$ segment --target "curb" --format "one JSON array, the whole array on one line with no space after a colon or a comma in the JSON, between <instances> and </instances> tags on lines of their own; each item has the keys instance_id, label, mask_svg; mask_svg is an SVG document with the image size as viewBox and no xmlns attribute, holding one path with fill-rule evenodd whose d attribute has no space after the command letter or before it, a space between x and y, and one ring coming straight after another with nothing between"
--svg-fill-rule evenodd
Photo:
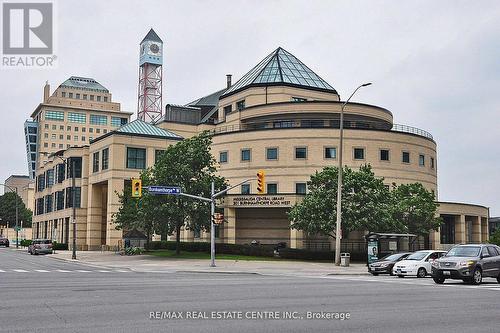
<instances>
[{"instance_id":1,"label":"curb","mask_svg":"<svg viewBox=\"0 0 500 333\"><path fill-rule=\"evenodd\" d=\"M200 270L176 270L175 273L206 273L225 274L232 274L251 275L264 275L264 274L256 272L238 271L220 271Z\"/></svg>"}]
</instances>

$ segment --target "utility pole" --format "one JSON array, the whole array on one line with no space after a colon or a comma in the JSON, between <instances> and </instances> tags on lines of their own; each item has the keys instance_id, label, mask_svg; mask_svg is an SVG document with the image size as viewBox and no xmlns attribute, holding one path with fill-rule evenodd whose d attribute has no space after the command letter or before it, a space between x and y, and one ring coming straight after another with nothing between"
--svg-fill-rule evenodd
<instances>
[{"instance_id":1,"label":"utility pole","mask_svg":"<svg viewBox=\"0 0 500 333\"><path fill-rule=\"evenodd\" d=\"M76 168L75 166L76 162L74 158L71 158L71 162L72 184L72 217L73 231L72 252L72 259L76 259L76 238L77 234L76 229L77 224L76 223L76 197L75 178Z\"/></svg>"},{"instance_id":2,"label":"utility pole","mask_svg":"<svg viewBox=\"0 0 500 333\"><path fill-rule=\"evenodd\" d=\"M214 223L215 205L215 196L214 198L215 192L215 185L214 181L212 181L211 186L211 218L210 216L211 223L211 236L210 234L211 240L211 260L210 267L215 267L215 227Z\"/></svg>"},{"instance_id":3,"label":"utility pole","mask_svg":"<svg viewBox=\"0 0 500 333\"><path fill-rule=\"evenodd\" d=\"M16 248L19 248L18 229L18 194L18 189L19 188L15 187L16 198L15 199L16 218Z\"/></svg>"},{"instance_id":4,"label":"utility pole","mask_svg":"<svg viewBox=\"0 0 500 333\"><path fill-rule=\"evenodd\" d=\"M360 88L365 87L371 85L371 83L366 83L357 87L347 100L341 105L340 120L339 143L338 175L337 198L336 212L337 217L336 221L335 246L335 265L340 266L341 236L341 219L342 215L341 211L342 207L341 205L342 193L343 169L343 164L342 160L343 152L343 123L344 109L350 100L354 95Z\"/></svg>"}]
</instances>

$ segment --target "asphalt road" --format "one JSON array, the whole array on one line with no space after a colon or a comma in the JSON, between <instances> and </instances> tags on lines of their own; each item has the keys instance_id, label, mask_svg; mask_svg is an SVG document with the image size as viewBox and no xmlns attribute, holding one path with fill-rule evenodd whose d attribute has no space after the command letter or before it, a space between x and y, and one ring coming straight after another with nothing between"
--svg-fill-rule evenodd
<instances>
[{"instance_id":1,"label":"asphalt road","mask_svg":"<svg viewBox=\"0 0 500 333\"><path fill-rule=\"evenodd\" d=\"M0 248L0 332L250 332L499 332L500 322L500 285L494 279L485 279L485 284L478 286L465 285L461 282L447 282L443 285L435 285L431 279L400 279L392 277L349 276L309 277L266 276L246 274L181 273L149 273L90 266L57 260L48 256L31 256L24 252ZM349 314L349 319L307 319L307 312L332 313L332 317ZM296 319L282 319L287 314ZM260 316L268 319L251 319Z\"/></svg>"}]
</instances>

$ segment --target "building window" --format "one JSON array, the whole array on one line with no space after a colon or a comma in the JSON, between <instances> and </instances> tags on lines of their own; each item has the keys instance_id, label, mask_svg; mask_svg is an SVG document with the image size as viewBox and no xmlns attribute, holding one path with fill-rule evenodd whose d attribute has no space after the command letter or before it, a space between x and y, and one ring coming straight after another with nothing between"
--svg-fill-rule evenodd
<instances>
[{"instance_id":1,"label":"building window","mask_svg":"<svg viewBox=\"0 0 500 333\"><path fill-rule=\"evenodd\" d=\"M89 133L93 133L93 128L89 128Z\"/></svg>"},{"instance_id":2,"label":"building window","mask_svg":"<svg viewBox=\"0 0 500 333\"><path fill-rule=\"evenodd\" d=\"M227 163L228 161L228 152L226 151L224 151L219 153L219 163Z\"/></svg>"},{"instance_id":3,"label":"building window","mask_svg":"<svg viewBox=\"0 0 500 333\"><path fill-rule=\"evenodd\" d=\"M48 147L48 143L46 141L44 144L45 149L46 148Z\"/></svg>"},{"instance_id":4,"label":"building window","mask_svg":"<svg viewBox=\"0 0 500 333\"><path fill-rule=\"evenodd\" d=\"M67 126L67 131L71 131L71 126Z\"/></svg>"},{"instance_id":5,"label":"building window","mask_svg":"<svg viewBox=\"0 0 500 333\"><path fill-rule=\"evenodd\" d=\"M48 213L52 212L52 195L49 195L45 196L45 212Z\"/></svg>"},{"instance_id":6,"label":"building window","mask_svg":"<svg viewBox=\"0 0 500 333\"><path fill-rule=\"evenodd\" d=\"M64 121L64 112L60 111L51 111L49 110L45 112L45 120L49 120Z\"/></svg>"},{"instance_id":7,"label":"building window","mask_svg":"<svg viewBox=\"0 0 500 333\"><path fill-rule=\"evenodd\" d=\"M68 93L68 97L71 98L73 98L73 93L69 92L71 93Z\"/></svg>"},{"instance_id":8,"label":"building window","mask_svg":"<svg viewBox=\"0 0 500 333\"><path fill-rule=\"evenodd\" d=\"M78 141L79 139L79 137L78 136L74 136L74 141Z\"/></svg>"},{"instance_id":9,"label":"building window","mask_svg":"<svg viewBox=\"0 0 500 333\"><path fill-rule=\"evenodd\" d=\"M64 181L65 177L65 166L62 162L61 164L58 164L56 168L56 175L57 183L61 183Z\"/></svg>"},{"instance_id":10,"label":"building window","mask_svg":"<svg viewBox=\"0 0 500 333\"><path fill-rule=\"evenodd\" d=\"M97 96L97 102L100 102L101 100L101 96Z\"/></svg>"},{"instance_id":11,"label":"building window","mask_svg":"<svg viewBox=\"0 0 500 333\"><path fill-rule=\"evenodd\" d=\"M52 187L54 183L54 170L52 169L48 170L47 169L46 176L46 187Z\"/></svg>"},{"instance_id":12,"label":"building window","mask_svg":"<svg viewBox=\"0 0 500 333\"><path fill-rule=\"evenodd\" d=\"M107 170L109 166L109 148L106 148L102 150L102 170Z\"/></svg>"},{"instance_id":13,"label":"building window","mask_svg":"<svg viewBox=\"0 0 500 333\"><path fill-rule=\"evenodd\" d=\"M49 129L49 124L45 124L44 128L45 126L45 129Z\"/></svg>"},{"instance_id":14,"label":"building window","mask_svg":"<svg viewBox=\"0 0 500 333\"><path fill-rule=\"evenodd\" d=\"M90 100L93 101L94 101L94 95L90 95Z\"/></svg>"},{"instance_id":15,"label":"building window","mask_svg":"<svg viewBox=\"0 0 500 333\"><path fill-rule=\"evenodd\" d=\"M250 161L251 159L251 150L249 149L242 149L241 152L241 161Z\"/></svg>"},{"instance_id":16,"label":"building window","mask_svg":"<svg viewBox=\"0 0 500 333\"><path fill-rule=\"evenodd\" d=\"M405 163L410 163L410 153L408 152L402 152L402 162Z\"/></svg>"},{"instance_id":17,"label":"building window","mask_svg":"<svg viewBox=\"0 0 500 333\"><path fill-rule=\"evenodd\" d=\"M90 117L90 124L97 125L107 125L107 116L103 115L99 115L91 114Z\"/></svg>"},{"instance_id":18,"label":"building window","mask_svg":"<svg viewBox=\"0 0 500 333\"><path fill-rule=\"evenodd\" d=\"M419 166L425 166L425 156L422 154L420 154L419 157Z\"/></svg>"},{"instance_id":19,"label":"building window","mask_svg":"<svg viewBox=\"0 0 500 333\"><path fill-rule=\"evenodd\" d=\"M435 166L435 162L433 157L431 157L430 160L430 166L433 170Z\"/></svg>"},{"instance_id":20,"label":"building window","mask_svg":"<svg viewBox=\"0 0 500 333\"><path fill-rule=\"evenodd\" d=\"M296 194L306 194L306 183L297 183L295 184L296 190Z\"/></svg>"},{"instance_id":21,"label":"building window","mask_svg":"<svg viewBox=\"0 0 500 333\"><path fill-rule=\"evenodd\" d=\"M266 148L266 159L269 160L277 160L278 158L278 148Z\"/></svg>"},{"instance_id":22,"label":"building window","mask_svg":"<svg viewBox=\"0 0 500 333\"><path fill-rule=\"evenodd\" d=\"M66 96L66 92L61 92L61 97L65 98Z\"/></svg>"},{"instance_id":23,"label":"building window","mask_svg":"<svg viewBox=\"0 0 500 333\"><path fill-rule=\"evenodd\" d=\"M76 99L80 99L80 94L78 93L76 93Z\"/></svg>"},{"instance_id":24,"label":"building window","mask_svg":"<svg viewBox=\"0 0 500 333\"><path fill-rule=\"evenodd\" d=\"M78 123L86 123L86 114L82 113L79 113L71 112L69 113L68 114L68 120L69 122ZM76 131L76 128L75 129Z\"/></svg>"},{"instance_id":25,"label":"building window","mask_svg":"<svg viewBox=\"0 0 500 333\"><path fill-rule=\"evenodd\" d=\"M365 156L365 153L364 148L355 148L353 149L354 159L357 160L364 160Z\"/></svg>"},{"instance_id":26,"label":"building window","mask_svg":"<svg viewBox=\"0 0 500 333\"><path fill-rule=\"evenodd\" d=\"M224 115L228 115L227 114L232 112L232 105L227 105L229 106L225 106L223 109L224 113Z\"/></svg>"},{"instance_id":27,"label":"building window","mask_svg":"<svg viewBox=\"0 0 500 333\"><path fill-rule=\"evenodd\" d=\"M306 98L294 97L292 97L292 102L306 102L307 100Z\"/></svg>"},{"instance_id":28,"label":"building window","mask_svg":"<svg viewBox=\"0 0 500 333\"><path fill-rule=\"evenodd\" d=\"M84 136L82 136L81 139L81 141L86 141L86 137Z\"/></svg>"},{"instance_id":29,"label":"building window","mask_svg":"<svg viewBox=\"0 0 500 333\"><path fill-rule=\"evenodd\" d=\"M67 189L66 187L66 203L65 207L68 208L74 207L73 206L72 187L68 187ZM80 208L81 200L81 188L79 187L75 187L75 206L76 208Z\"/></svg>"},{"instance_id":30,"label":"building window","mask_svg":"<svg viewBox=\"0 0 500 333\"><path fill-rule=\"evenodd\" d=\"M240 111L244 109L245 107L245 100L240 100L242 101L238 101L236 104L236 107L238 111Z\"/></svg>"},{"instance_id":31,"label":"building window","mask_svg":"<svg viewBox=\"0 0 500 333\"><path fill-rule=\"evenodd\" d=\"M60 125L59 130L63 131L64 129L64 125Z\"/></svg>"},{"instance_id":32,"label":"building window","mask_svg":"<svg viewBox=\"0 0 500 333\"><path fill-rule=\"evenodd\" d=\"M60 134L59 137L60 140L63 140L64 139L64 135Z\"/></svg>"},{"instance_id":33,"label":"building window","mask_svg":"<svg viewBox=\"0 0 500 333\"><path fill-rule=\"evenodd\" d=\"M380 152L380 160L383 161L389 161L390 159L389 150L385 149L381 149Z\"/></svg>"},{"instance_id":34,"label":"building window","mask_svg":"<svg viewBox=\"0 0 500 333\"><path fill-rule=\"evenodd\" d=\"M285 120L281 121L277 121L273 122L273 128L290 128L295 127L294 124L295 124L294 121L290 120Z\"/></svg>"},{"instance_id":35,"label":"building window","mask_svg":"<svg viewBox=\"0 0 500 333\"><path fill-rule=\"evenodd\" d=\"M53 142L51 145L52 148L55 148L56 146L55 142L54 144Z\"/></svg>"},{"instance_id":36,"label":"building window","mask_svg":"<svg viewBox=\"0 0 500 333\"><path fill-rule=\"evenodd\" d=\"M104 102L108 102L108 97L104 96Z\"/></svg>"},{"instance_id":37,"label":"building window","mask_svg":"<svg viewBox=\"0 0 500 333\"><path fill-rule=\"evenodd\" d=\"M161 156L165 151L166 150L155 150L155 165L158 162Z\"/></svg>"},{"instance_id":38,"label":"building window","mask_svg":"<svg viewBox=\"0 0 500 333\"><path fill-rule=\"evenodd\" d=\"M87 94L83 94L83 99L86 100L88 99L88 95Z\"/></svg>"},{"instance_id":39,"label":"building window","mask_svg":"<svg viewBox=\"0 0 500 333\"><path fill-rule=\"evenodd\" d=\"M52 134L51 137L51 139L55 140L56 138L56 134Z\"/></svg>"},{"instance_id":40,"label":"building window","mask_svg":"<svg viewBox=\"0 0 500 333\"><path fill-rule=\"evenodd\" d=\"M268 183L267 186L267 194L277 194L278 192L278 185L275 183Z\"/></svg>"},{"instance_id":41,"label":"building window","mask_svg":"<svg viewBox=\"0 0 500 333\"><path fill-rule=\"evenodd\" d=\"M105 134L109 131L107 129L103 129L103 133Z\"/></svg>"},{"instance_id":42,"label":"building window","mask_svg":"<svg viewBox=\"0 0 500 333\"><path fill-rule=\"evenodd\" d=\"M98 128L97 127L95 132L97 133L100 133L100 129Z\"/></svg>"},{"instance_id":43,"label":"building window","mask_svg":"<svg viewBox=\"0 0 500 333\"><path fill-rule=\"evenodd\" d=\"M59 149L63 149L63 144L59 144Z\"/></svg>"},{"instance_id":44,"label":"building window","mask_svg":"<svg viewBox=\"0 0 500 333\"><path fill-rule=\"evenodd\" d=\"M86 128L84 127L82 127L81 130L82 132L86 132Z\"/></svg>"},{"instance_id":45,"label":"building window","mask_svg":"<svg viewBox=\"0 0 500 333\"><path fill-rule=\"evenodd\" d=\"M127 118L117 117L111 117L111 126L118 127L122 126L126 124L127 124Z\"/></svg>"},{"instance_id":46,"label":"building window","mask_svg":"<svg viewBox=\"0 0 500 333\"><path fill-rule=\"evenodd\" d=\"M55 202L56 200L55 206L56 210L59 210L64 209L64 190L63 190L55 193Z\"/></svg>"},{"instance_id":47,"label":"building window","mask_svg":"<svg viewBox=\"0 0 500 333\"><path fill-rule=\"evenodd\" d=\"M128 147L127 150L127 168L138 169L145 169L146 165L146 149L138 148L134 148Z\"/></svg>"},{"instance_id":48,"label":"building window","mask_svg":"<svg viewBox=\"0 0 500 333\"><path fill-rule=\"evenodd\" d=\"M336 159L336 147L325 147L324 150L324 158L327 159Z\"/></svg>"},{"instance_id":49,"label":"building window","mask_svg":"<svg viewBox=\"0 0 500 333\"><path fill-rule=\"evenodd\" d=\"M247 195L250 194L250 184L242 184L241 187L241 194Z\"/></svg>"},{"instance_id":50,"label":"building window","mask_svg":"<svg viewBox=\"0 0 500 333\"><path fill-rule=\"evenodd\" d=\"M93 152L93 172L98 172L99 170L99 152L95 152L94 154Z\"/></svg>"},{"instance_id":51,"label":"building window","mask_svg":"<svg viewBox=\"0 0 500 333\"><path fill-rule=\"evenodd\" d=\"M67 172L68 176L68 178L71 178L73 174L71 169L73 165L73 161L74 161L75 167L75 178L81 178L82 176L82 158L80 157L71 157L69 160L69 164Z\"/></svg>"},{"instance_id":52,"label":"building window","mask_svg":"<svg viewBox=\"0 0 500 333\"><path fill-rule=\"evenodd\" d=\"M307 148L305 147L296 147L295 150L295 158L298 159L306 159L307 157Z\"/></svg>"}]
</instances>

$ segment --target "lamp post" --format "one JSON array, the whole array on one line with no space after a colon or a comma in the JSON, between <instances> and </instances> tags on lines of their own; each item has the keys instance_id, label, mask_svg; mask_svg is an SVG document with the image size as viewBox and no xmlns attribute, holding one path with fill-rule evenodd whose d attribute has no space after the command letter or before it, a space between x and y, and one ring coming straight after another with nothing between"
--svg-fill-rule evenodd
<instances>
[{"instance_id":1,"label":"lamp post","mask_svg":"<svg viewBox=\"0 0 500 333\"><path fill-rule=\"evenodd\" d=\"M337 200L336 210L337 216L336 222L336 226L335 253L335 265L340 266L341 236L341 210L342 190L343 164L342 160L343 144L343 123L344 109L350 100L360 88L368 86L373 83L365 83L358 86L346 101L341 105L340 120L339 147L338 169Z\"/></svg>"},{"instance_id":2,"label":"lamp post","mask_svg":"<svg viewBox=\"0 0 500 333\"><path fill-rule=\"evenodd\" d=\"M76 187L75 182L76 166L76 162L74 158L70 158L71 162L71 166L69 163L68 158L64 158L59 155L60 151L55 153L50 154L49 157L56 157L60 159L71 173L72 175L71 187L72 201L72 223L73 227L72 236L72 259L77 260L76 253L76 234L77 236L76 229ZM40 153L43 154L48 154L46 153Z\"/></svg>"},{"instance_id":3,"label":"lamp post","mask_svg":"<svg viewBox=\"0 0 500 333\"><path fill-rule=\"evenodd\" d=\"M16 221L16 225L15 229L16 231L16 248L18 248L19 247L18 242L18 191L17 187L12 187L5 184L0 184L7 188L11 191L15 191L16 195L15 200ZM7 236L8 234L8 227L7 229Z\"/></svg>"}]
</instances>

